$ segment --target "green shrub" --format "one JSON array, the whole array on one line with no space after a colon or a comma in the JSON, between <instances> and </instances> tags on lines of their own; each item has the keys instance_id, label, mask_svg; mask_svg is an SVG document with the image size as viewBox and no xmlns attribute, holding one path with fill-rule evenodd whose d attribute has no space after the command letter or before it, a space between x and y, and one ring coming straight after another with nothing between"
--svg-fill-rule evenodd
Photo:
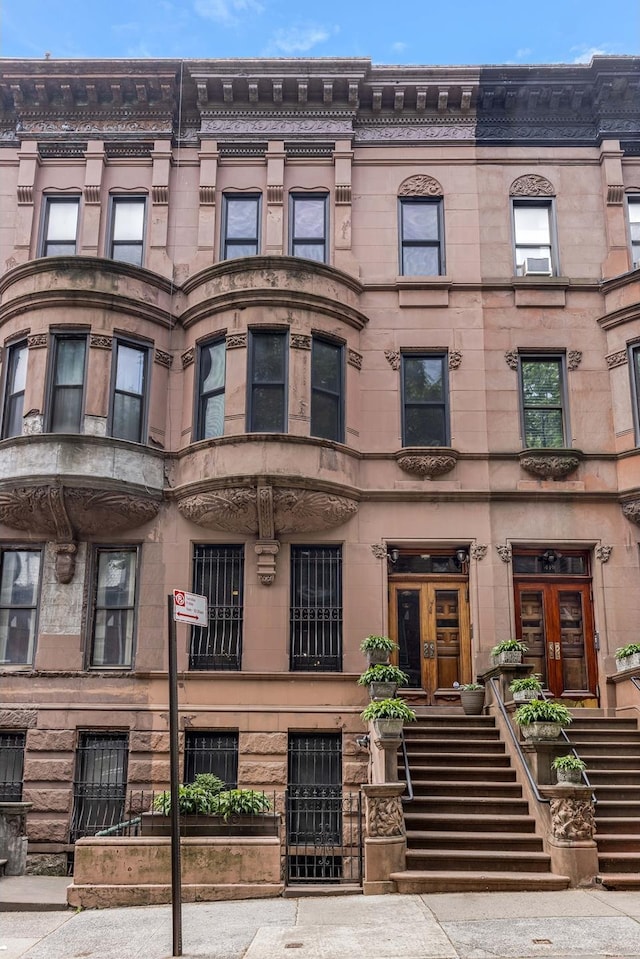
<instances>
[{"instance_id":1,"label":"green shrub","mask_svg":"<svg viewBox=\"0 0 640 959\"><path fill-rule=\"evenodd\" d=\"M586 767L586 763L576 755L572 754L566 754L555 758L552 763L552 767L557 770L578 770L583 771Z\"/></svg>"},{"instance_id":2,"label":"green shrub","mask_svg":"<svg viewBox=\"0 0 640 959\"><path fill-rule=\"evenodd\" d=\"M617 659L626 658L640 652L640 643L632 643L619 648L615 652L615 658Z\"/></svg>"},{"instance_id":3,"label":"green shrub","mask_svg":"<svg viewBox=\"0 0 640 959\"><path fill-rule=\"evenodd\" d=\"M542 689L541 678L538 674L533 674L528 676L516 679L511 682L509 687L512 692L519 692L527 690L533 690L538 691Z\"/></svg>"},{"instance_id":4,"label":"green shrub","mask_svg":"<svg viewBox=\"0 0 640 959\"><path fill-rule=\"evenodd\" d=\"M394 683L398 685L406 685L409 681L409 676L397 666L389 664L376 664L369 667L358 679L358 685L367 686L374 682L385 682Z\"/></svg>"},{"instance_id":5,"label":"green shrub","mask_svg":"<svg viewBox=\"0 0 640 959\"><path fill-rule=\"evenodd\" d=\"M567 707L562 704L549 700L541 700L535 699L523 704L514 712L514 721L522 727L534 723L559 723L563 726L569 725L572 721L572 717Z\"/></svg>"},{"instance_id":6,"label":"green shrub","mask_svg":"<svg viewBox=\"0 0 640 959\"><path fill-rule=\"evenodd\" d=\"M268 797L262 792L249 789L234 789L220 792L217 797L215 813L226 821L233 816L259 814L266 812L270 809L270 803Z\"/></svg>"},{"instance_id":7,"label":"green shrub","mask_svg":"<svg viewBox=\"0 0 640 959\"><path fill-rule=\"evenodd\" d=\"M386 699L370 702L361 714L361 718L366 722L381 719L401 719L406 722L416 721L416 712L408 706L401 698L388 698Z\"/></svg>"},{"instance_id":8,"label":"green shrub","mask_svg":"<svg viewBox=\"0 0 640 959\"><path fill-rule=\"evenodd\" d=\"M477 691L485 689L482 684L472 682L471 683L463 684L458 688L462 691Z\"/></svg>"},{"instance_id":9,"label":"green shrub","mask_svg":"<svg viewBox=\"0 0 640 959\"><path fill-rule=\"evenodd\" d=\"M519 652L524 654L528 648L526 644L521 641L513 639L501 641L492 648L491 653L492 655L496 656L503 652Z\"/></svg>"},{"instance_id":10,"label":"green shrub","mask_svg":"<svg viewBox=\"0 0 640 959\"><path fill-rule=\"evenodd\" d=\"M225 785L223 781L213 774L197 774L193 783L179 785L178 794L180 814L207 814L211 813L219 795L224 789ZM154 798L153 807L154 811L169 815L171 811L171 791L164 791Z\"/></svg>"},{"instance_id":11,"label":"green shrub","mask_svg":"<svg viewBox=\"0 0 640 959\"><path fill-rule=\"evenodd\" d=\"M369 635L361 642L360 647L361 651L365 652L374 651L382 651L390 653L399 648L397 643L387 637L383 636Z\"/></svg>"}]
</instances>

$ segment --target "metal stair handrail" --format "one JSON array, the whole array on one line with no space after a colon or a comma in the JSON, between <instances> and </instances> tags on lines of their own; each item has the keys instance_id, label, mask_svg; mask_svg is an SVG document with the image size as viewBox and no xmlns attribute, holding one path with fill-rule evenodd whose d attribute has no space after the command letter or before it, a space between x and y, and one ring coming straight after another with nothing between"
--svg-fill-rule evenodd
<instances>
[{"instance_id":1,"label":"metal stair handrail","mask_svg":"<svg viewBox=\"0 0 640 959\"><path fill-rule=\"evenodd\" d=\"M403 794L402 799L402 803L407 803L413 801L414 795L406 745L406 741L403 728L401 735L401 745L403 758L406 786L406 794Z\"/></svg>"},{"instance_id":2,"label":"metal stair handrail","mask_svg":"<svg viewBox=\"0 0 640 959\"><path fill-rule=\"evenodd\" d=\"M542 795L527 763L518 738L510 720L503 700L500 692L499 685L495 677L490 677L489 680L494 694L495 700L499 708L511 735L512 741L519 758L522 767L528 779L531 788L538 802L545 803L550 803L550 798Z\"/></svg>"}]
</instances>

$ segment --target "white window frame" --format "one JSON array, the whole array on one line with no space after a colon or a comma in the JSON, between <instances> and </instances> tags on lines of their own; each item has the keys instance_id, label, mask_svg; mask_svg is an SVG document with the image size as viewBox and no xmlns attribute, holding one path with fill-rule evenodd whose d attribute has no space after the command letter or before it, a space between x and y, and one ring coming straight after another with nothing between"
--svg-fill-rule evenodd
<instances>
[{"instance_id":1,"label":"white window frame","mask_svg":"<svg viewBox=\"0 0 640 959\"><path fill-rule=\"evenodd\" d=\"M110 199L110 209L107 254L108 258L117 261L140 267L144 266L147 217L147 196L143 194L111 194ZM128 240L118 240L115 235L118 205L125 205L142 204L142 228L141 235L138 239ZM116 255L117 248L124 245L139 248L139 262L134 263L129 259L122 259Z\"/></svg>"},{"instance_id":2,"label":"white window frame","mask_svg":"<svg viewBox=\"0 0 640 959\"><path fill-rule=\"evenodd\" d=\"M42 231L39 246L39 256L44 257L52 256L77 255L78 235L80 217L80 194L76 195L43 195ZM52 239L49 234L51 209L55 206L64 204L76 206L76 230L72 241L71 237L67 237ZM62 253L48 253L48 247L58 244L65 244L70 246L73 241L73 250L69 250Z\"/></svg>"},{"instance_id":3,"label":"white window frame","mask_svg":"<svg viewBox=\"0 0 640 959\"><path fill-rule=\"evenodd\" d=\"M514 263L515 276L536 276L540 278L559 275L558 249L555 209L555 199L551 197L542 198L534 197L512 197L511 202L511 211ZM517 215L516 210L528 208L546 209L548 220L548 244L533 244L518 241L517 222ZM548 250L548 256L550 267L550 273L543 270L536 272L534 263L531 270L526 270L526 261L540 258L519 256L519 250L530 249L536 246Z\"/></svg>"}]
</instances>

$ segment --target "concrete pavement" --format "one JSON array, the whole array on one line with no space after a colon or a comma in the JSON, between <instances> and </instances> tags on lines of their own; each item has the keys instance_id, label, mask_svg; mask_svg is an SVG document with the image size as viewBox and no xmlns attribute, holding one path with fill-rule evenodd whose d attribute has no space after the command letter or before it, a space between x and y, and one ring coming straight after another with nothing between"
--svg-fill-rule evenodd
<instances>
[{"instance_id":1,"label":"concrete pavement","mask_svg":"<svg viewBox=\"0 0 640 959\"><path fill-rule=\"evenodd\" d=\"M186 959L474 959L560 957L587 959L634 959L640 956L640 895L595 889L548 893L475 893L254 900L183 905L183 954ZM80 912L4 912L0 917L0 959L166 959L172 955L172 918L170 905Z\"/></svg>"}]
</instances>

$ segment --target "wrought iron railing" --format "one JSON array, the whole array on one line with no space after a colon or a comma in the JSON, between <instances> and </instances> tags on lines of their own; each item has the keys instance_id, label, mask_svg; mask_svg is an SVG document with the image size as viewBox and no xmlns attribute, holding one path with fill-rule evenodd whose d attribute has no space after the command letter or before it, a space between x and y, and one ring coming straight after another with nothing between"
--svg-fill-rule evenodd
<instances>
[{"instance_id":1,"label":"wrought iron railing","mask_svg":"<svg viewBox=\"0 0 640 959\"><path fill-rule=\"evenodd\" d=\"M2 732L0 736L0 801L9 802L18 802L22 799L25 738L25 732Z\"/></svg>"}]
</instances>

